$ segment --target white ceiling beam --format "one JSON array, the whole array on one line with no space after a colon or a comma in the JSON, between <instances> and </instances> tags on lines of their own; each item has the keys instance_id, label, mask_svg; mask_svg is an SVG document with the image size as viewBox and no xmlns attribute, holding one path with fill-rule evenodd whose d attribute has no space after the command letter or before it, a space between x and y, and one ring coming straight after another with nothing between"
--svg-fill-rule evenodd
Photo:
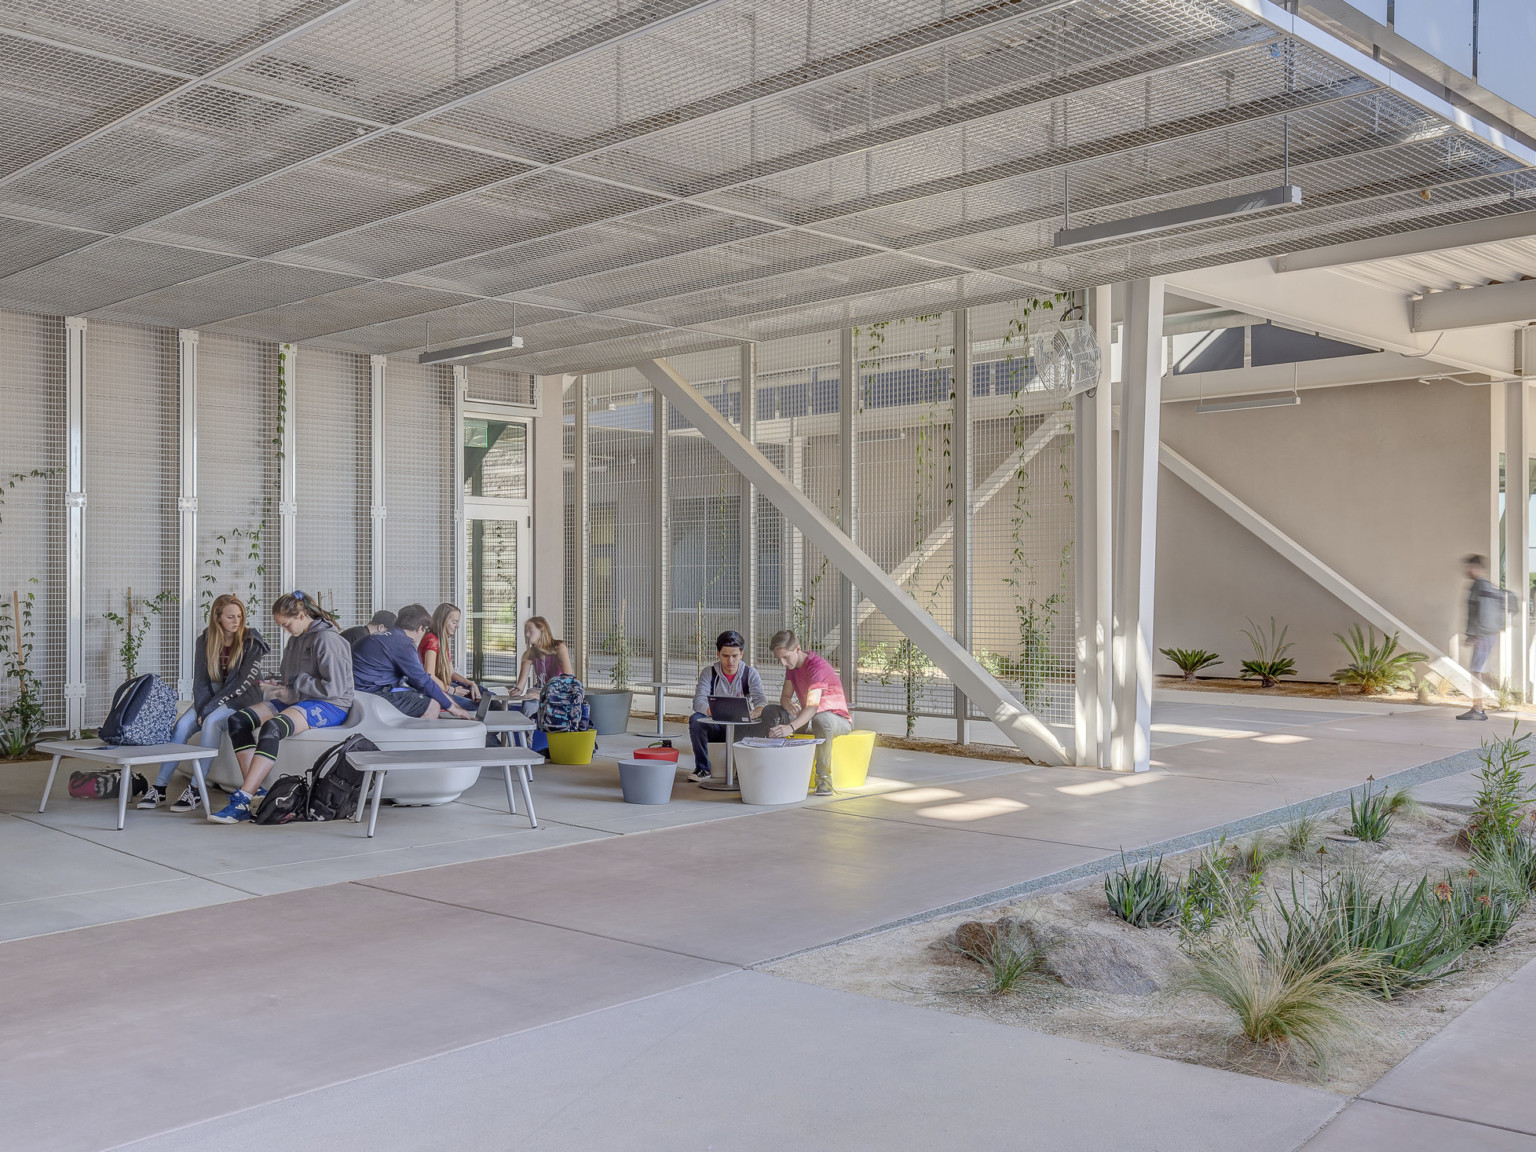
<instances>
[{"instance_id":1,"label":"white ceiling beam","mask_svg":"<svg viewBox=\"0 0 1536 1152\"><path fill-rule=\"evenodd\" d=\"M1434 336L1417 333L1411 327L1411 303L1405 294L1384 286L1372 285L1322 268L1277 275L1270 259L1260 258L1209 268L1171 274L1165 278L1168 289L1189 297L1267 317L1288 327L1356 345L1428 360L1451 368L1506 378L1514 373L1514 340L1508 331L1493 330L1438 333Z\"/></svg>"},{"instance_id":2,"label":"white ceiling beam","mask_svg":"<svg viewBox=\"0 0 1536 1152\"><path fill-rule=\"evenodd\" d=\"M1338 244L1282 255L1276 259L1276 271L1282 273L1312 269L1337 267L1412 256L1536 236L1536 211L1528 210L1352 242Z\"/></svg>"},{"instance_id":3,"label":"white ceiling beam","mask_svg":"<svg viewBox=\"0 0 1536 1152\"><path fill-rule=\"evenodd\" d=\"M1446 367L1430 359L1406 357L1394 352L1377 352L1284 364L1265 365L1214 371L1165 375L1163 379L1163 403L1206 400L1251 395L1413 380L1447 375Z\"/></svg>"},{"instance_id":4,"label":"white ceiling beam","mask_svg":"<svg viewBox=\"0 0 1536 1152\"><path fill-rule=\"evenodd\" d=\"M1474 328L1513 323L1520 324L1536 321L1536 280L1524 280L1456 290L1430 293L1414 301L1412 307L1412 328L1415 333L1444 333L1449 330Z\"/></svg>"}]
</instances>

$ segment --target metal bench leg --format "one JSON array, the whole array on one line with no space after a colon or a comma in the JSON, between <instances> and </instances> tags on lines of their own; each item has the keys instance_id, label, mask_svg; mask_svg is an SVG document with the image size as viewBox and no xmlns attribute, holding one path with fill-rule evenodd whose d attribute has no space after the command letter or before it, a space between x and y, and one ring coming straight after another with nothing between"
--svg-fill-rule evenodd
<instances>
[{"instance_id":1,"label":"metal bench leg","mask_svg":"<svg viewBox=\"0 0 1536 1152\"><path fill-rule=\"evenodd\" d=\"M509 809L509 813L513 815L517 815L517 810L514 798L512 779L512 770L510 765L503 765L504 781Z\"/></svg>"},{"instance_id":2,"label":"metal bench leg","mask_svg":"<svg viewBox=\"0 0 1536 1152\"><path fill-rule=\"evenodd\" d=\"M205 816L211 815L211 809L208 784L206 779L205 762L200 760L194 760L192 764L194 781L202 800L205 811Z\"/></svg>"},{"instance_id":3,"label":"metal bench leg","mask_svg":"<svg viewBox=\"0 0 1536 1152\"><path fill-rule=\"evenodd\" d=\"M362 789L358 804L351 819L355 823L361 822L365 810L368 806L371 786L373 782L373 774L371 770L363 770L363 778Z\"/></svg>"},{"instance_id":4,"label":"metal bench leg","mask_svg":"<svg viewBox=\"0 0 1536 1152\"><path fill-rule=\"evenodd\" d=\"M386 773L381 770L376 770L374 774L375 778L374 788L367 833L368 837L373 838L382 794L382 786Z\"/></svg>"},{"instance_id":5,"label":"metal bench leg","mask_svg":"<svg viewBox=\"0 0 1536 1152\"><path fill-rule=\"evenodd\" d=\"M132 768L126 764L121 767L121 776L117 830L124 829L127 804L132 792Z\"/></svg>"},{"instance_id":6,"label":"metal bench leg","mask_svg":"<svg viewBox=\"0 0 1536 1152\"><path fill-rule=\"evenodd\" d=\"M38 811L40 813L44 812L46 807L61 759L63 754L54 754L50 770L46 781Z\"/></svg>"},{"instance_id":7,"label":"metal bench leg","mask_svg":"<svg viewBox=\"0 0 1536 1152\"><path fill-rule=\"evenodd\" d=\"M526 807L531 828L538 828L531 797L530 785L531 781L531 769L526 765L518 765L519 783Z\"/></svg>"}]
</instances>

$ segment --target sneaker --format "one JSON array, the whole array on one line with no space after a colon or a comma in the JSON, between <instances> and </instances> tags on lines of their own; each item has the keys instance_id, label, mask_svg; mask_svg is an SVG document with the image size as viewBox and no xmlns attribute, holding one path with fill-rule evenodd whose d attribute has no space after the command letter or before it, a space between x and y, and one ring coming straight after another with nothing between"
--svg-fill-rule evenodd
<instances>
[{"instance_id":1,"label":"sneaker","mask_svg":"<svg viewBox=\"0 0 1536 1152\"><path fill-rule=\"evenodd\" d=\"M202 798L195 783L189 783L174 803L170 807L170 811L180 813L189 812L202 807Z\"/></svg>"},{"instance_id":2,"label":"sneaker","mask_svg":"<svg viewBox=\"0 0 1536 1152\"><path fill-rule=\"evenodd\" d=\"M688 775L687 779L696 783L711 779L712 775L710 769L695 769Z\"/></svg>"},{"instance_id":3,"label":"sneaker","mask_svg":"<svg viewBox=\"0 0 1536 1152\"><path fill-rule=\"evenodd\" d=\"M157 786L151 785L136 805L137 809L154 809L160 806L165 798L165 793Z\"/></svg>"},{"instance_id":4,"label":"sneaker","mask_svg":"<svg viewBox=\"0 0 1536 1152\"><path fill-rule=\"evenodd\" d=\"M251 797L242 791L237 791L223 808L207 817L210 822L225 824L232 824L252 820Z\"/></svg>"},{"instance_id":5,"label":"sneaker","mask_svg":"<svg viewBox=\"0 0 1536 1152\"><path fill-rule=\"evenodd\" d=\"M1464 713L1457 716L1456 719L1460 720L1475 721L1486 721L1488 718L1485 712L1481 709L1473 708Z\"/></svg>"}]
</instances>

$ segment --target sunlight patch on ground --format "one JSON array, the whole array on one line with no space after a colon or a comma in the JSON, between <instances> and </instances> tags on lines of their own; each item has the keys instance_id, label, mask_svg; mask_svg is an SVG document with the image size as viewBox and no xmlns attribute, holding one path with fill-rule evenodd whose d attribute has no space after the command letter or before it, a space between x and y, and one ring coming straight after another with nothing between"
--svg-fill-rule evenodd
<instances>
[{"instance_id":1,"label":"sunlight patch on ground","mask_svg":"<svg viewBox=\"0 0 1536 1152\"><path fill-rule=\"evenodd\" d=\"M1311 741L1311 737L1295 734L1278 733L1259 737L1254 742L1278 745L1285 745Z\"/></svg>"},{"instance_id":2,"label":"sunlight patch on ground","mask_svg":"<svg viewBox=\"0 0 1536 1152\"><path fill-rule=\"evenodd\" d=\"M1003 797L993 797L917 810L917 815L934 819L957 822L969 822L1018 811L1029 807L1022 802Z\"/></svg>"},{"instance_id":3,"label":"sunlight patch on ground","mask_svg":"<svg viewBox=\"0 0 1536 1152\"><path fill-rule=\"evenodd\" d=\"M1162 774L1146 773L1120 774L1113 778L1088 782L1080 784L1058 786L1055 790L1061 793L1074 796L1092 796L1137 786L1162 778Z\"/></svg>"},{"instance_id":4,"label":"sunlight patch on ground","mask_svg":"<svg viewBox=\"0 0 1536 1152\"><path fill-rule=\"evenodd\" d=\"M1208 726L1171 723L1152 723L1151 732L1167 735L1185 735L1209 738L1245 738L1259 736L1261 732L1252 730L1221 728Z\"/></svg>"},{"instance_id":5,"label":"sunlight patch on ground","mask_svg":"<svg viewBox=\"0 0 1536 1152\"><path fill-rule=\"evenodd\" d=\"M906 804L924 804L962 797L963 793L949 789L933 787L913 788L885 796L885 800Z\"/></svg>"}]
</instances>

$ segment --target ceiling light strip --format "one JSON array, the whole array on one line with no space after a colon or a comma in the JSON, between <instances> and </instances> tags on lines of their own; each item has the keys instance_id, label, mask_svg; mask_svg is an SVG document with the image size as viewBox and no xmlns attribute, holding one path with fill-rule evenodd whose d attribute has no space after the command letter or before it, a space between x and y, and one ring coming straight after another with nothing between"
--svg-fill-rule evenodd
<instances>
[{"instance_id":1,"label":"ceiling light strip","mask_svg":"<svg viewBox=\"0 0 1536 1152\"><path fill-rule=\"evenodd\" d=\"M1211 222L1301 204L1302 192L1299 186L1288 184L1276 188L1173 208L1111 222L1058 230L1054 239L1055 248L1069 248L1115 239L1129 239L1188 225Z\"/></svg>"}]
</instances>

